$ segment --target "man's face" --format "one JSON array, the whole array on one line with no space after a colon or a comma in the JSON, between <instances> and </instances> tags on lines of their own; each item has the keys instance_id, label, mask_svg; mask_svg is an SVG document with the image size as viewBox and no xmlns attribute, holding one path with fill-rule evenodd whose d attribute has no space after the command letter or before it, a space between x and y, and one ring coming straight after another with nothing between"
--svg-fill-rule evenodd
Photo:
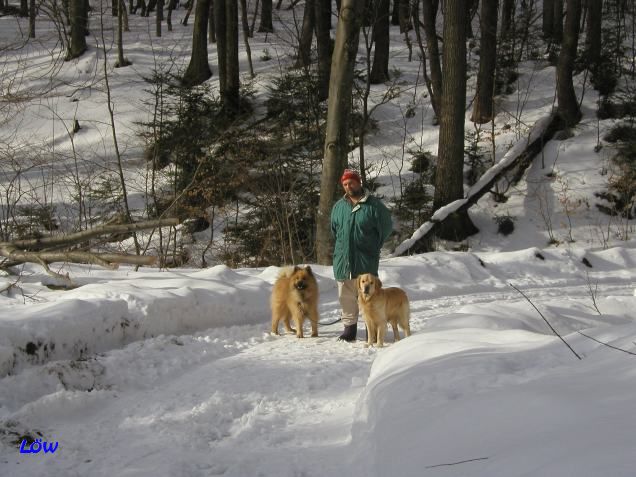
<instances>
[{"instance_id":1,"label":"man's face","mask_svg":"<svg viewBox=\"0 0 636 477\"><path fill-rule=\"evenodd\" d=\"M347 179L341 183L347 196L352 197L359 197L362 193L362 186L357 180L353 179Z\"/></svg>"}]
</instances>

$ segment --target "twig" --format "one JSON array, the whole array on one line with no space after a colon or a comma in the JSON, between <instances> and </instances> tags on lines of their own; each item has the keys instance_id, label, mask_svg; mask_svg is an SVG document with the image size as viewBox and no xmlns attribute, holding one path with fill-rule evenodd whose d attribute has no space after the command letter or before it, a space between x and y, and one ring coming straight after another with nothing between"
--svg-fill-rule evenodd
<instances>
[{"instance_id":1,"label":"twig","mask_svg":"<svg viewBox=\"0 0 636 477\"><path fill-rule=\"evenodd\" d=\"M512 284L510 282L509 285L523 296L533 307L539 314L543 319L555 335L566 345L579 360L582 360L582 357L578 354L576 352L565 340L552 326L546 318L540 311L524 293Z\"/></svg>"},{"instance_id":2,"label":"twig","mask_svg":"<svg viewBox=\"0 0 636 477\"><path fill-rule=\"evenodd\" d=\"M446 466L451 466L465 463L477 461L486 460L489 458L487 457L479 457L481 458L477 458L460 461L451 463L440 464L426 467L428 469Z\"/></svg>"},{"instance_id":3,"label":"twig","mask_svg":"<svg viewBox=\"0 0 636 477\"><path fill-rule=\"evenodd\" d=\"M578 331L579 334L600 344L608 347L625 353L628 354L636 356L636 353L616 347L607 343L601 341L584 333L580 331Z\"/></svg>"}]
</instances>

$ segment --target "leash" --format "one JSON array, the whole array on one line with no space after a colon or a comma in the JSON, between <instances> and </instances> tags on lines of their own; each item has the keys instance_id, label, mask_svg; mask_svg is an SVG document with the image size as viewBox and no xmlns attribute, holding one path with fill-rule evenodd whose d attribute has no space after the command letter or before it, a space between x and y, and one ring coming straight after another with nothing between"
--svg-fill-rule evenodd
<instances>
[{"instance_id":1,"label":"leash","mask_svg":"<svg viewBox=\"0 0 636 477\"><path fill-rule=\"evenodd\" d=\"M339 318L331 322L325 323L318 321L319 326L329 326L337 323L341 321L341 318Z\"/></svg>"}]
</instances>

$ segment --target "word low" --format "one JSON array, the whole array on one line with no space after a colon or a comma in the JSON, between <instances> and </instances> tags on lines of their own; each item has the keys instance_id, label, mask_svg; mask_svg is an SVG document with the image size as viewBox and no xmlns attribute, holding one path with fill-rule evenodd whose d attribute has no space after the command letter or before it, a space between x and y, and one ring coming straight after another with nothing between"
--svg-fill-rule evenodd
<instances>
[{"instance_id":1,"label":"word low","mask_svg":"<svg viewBox=\"0 0 636 477\"><path fill-rule=\"evenodd\" d=\"M43 442L42 439L36 439L30 444L28 449L25 449L28 440L24 439L20 446L20 454L36 454L42 451L45 453L55 453L58 447L58 442L52 443Z\"/></svg>"}]
</instances>

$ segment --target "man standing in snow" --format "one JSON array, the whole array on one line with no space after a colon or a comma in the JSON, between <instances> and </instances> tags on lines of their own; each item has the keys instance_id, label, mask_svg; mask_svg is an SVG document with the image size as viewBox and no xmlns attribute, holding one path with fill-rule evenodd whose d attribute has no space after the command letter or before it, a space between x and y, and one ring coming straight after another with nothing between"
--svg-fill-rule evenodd
<instances>
[{"instance_id":1,"label":"man standing in snow","mask_svg":"<svg viewBox=\"0 0 636 477\"><path fill-rule=\"evenodd\" d=\"M343 197L335 203L331 213L331 229L335 244L333 259L334 276L338 283L338 291L341 308L341 315L344 326L344 332L338 339L350 342L356 340L358 313L357 291L356 280L359 274L370 273L377 276L378 272L381 247L392 231L391 213L379 199L368 194L362 186L360 176L355 170L345 169L340 181L345 193Z\"/></svg>"}]
</instances>

